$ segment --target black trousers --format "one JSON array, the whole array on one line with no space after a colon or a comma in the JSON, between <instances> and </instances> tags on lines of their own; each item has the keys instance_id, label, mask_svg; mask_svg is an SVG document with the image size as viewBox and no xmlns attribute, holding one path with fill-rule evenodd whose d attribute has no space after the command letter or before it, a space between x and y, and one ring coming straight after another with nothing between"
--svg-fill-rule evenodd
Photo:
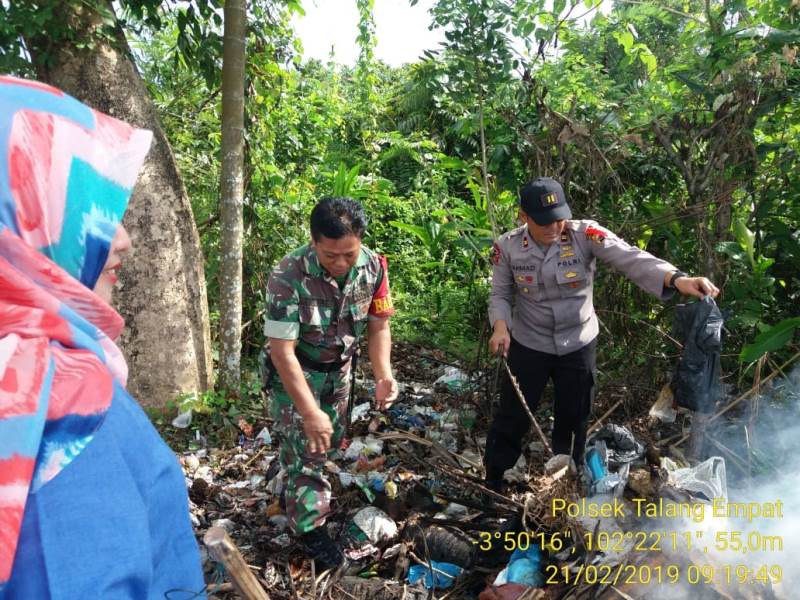
<instances>
[{"instance_id":1,"label":"black trousers","mask_svg":"<svg viewBox=\"0 0 800 600\"><path fill-rule=\"evenodd\" d=\"M529 407L535 411L548 380L552 378L555 392L554 413L554 428L552 434L552 447L555 454L569 454L574 434L574 444L572 453L577 465L581 465L586 439L586 433L594 390L596 355L596 339L577 351L561 356L541 352L525 347L512 338L508 356L508 363L518 382ZM532 425L513 388L507 374L503 383L501 399L487 437L485 464L488 481L500 481L505 470L514 466L522 451L522 440Z\"/></svg>"}]
</instances>

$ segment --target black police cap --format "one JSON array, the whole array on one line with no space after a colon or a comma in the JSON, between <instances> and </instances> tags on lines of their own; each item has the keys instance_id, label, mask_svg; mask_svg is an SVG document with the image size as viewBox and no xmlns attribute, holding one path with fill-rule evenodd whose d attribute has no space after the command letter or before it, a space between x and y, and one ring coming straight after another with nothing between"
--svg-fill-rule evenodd
<instances>
[{"instance_id":1,"label":"black police cap","mask_svg":"<svg viewBox=\"0 0 800 600\"><path fill-rule=\"evenodd\" d=\"M540 177L527 183L520 191L520 208L539 225L548 225L558 220L572 219L572 213L567 203L564 191L560 183L549 177Z\"/></svg>"}]
</instances>

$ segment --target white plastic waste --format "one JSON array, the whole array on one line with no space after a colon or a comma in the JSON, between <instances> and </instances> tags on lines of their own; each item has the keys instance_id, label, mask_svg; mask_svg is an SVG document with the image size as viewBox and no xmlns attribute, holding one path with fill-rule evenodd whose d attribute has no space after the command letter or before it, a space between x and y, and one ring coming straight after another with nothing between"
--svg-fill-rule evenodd
<instances>
[{"instance_id":1,"label":"white plastic waste","mask_svg":"<svg viewBox=\"0 0 800 600\"><path fill-rule=\"evenodd\" d=\"M356 460L361 456L370 457L380 455L383 449L383 440L378 439L373 436L369 435L364 438L354 438L344 454L346 460Z\"/></svg>"},{"instance_id":2,"label":"white plastic waste","mask_svg":"<svg viewBox=\"0 0 800 600\"><path fill-rule=\"evenodd\" d=\"M673 394L671 386L668 382L662 388L655 403L654 403L649 412L649 416L656 418L665 423L673 423L677 415L677 411L673 407Z\"/></svg>"},{"instance_id":3,"label":"white plastic waste","mask_svg":"<svg viewBox=\"0 0 800 600\"><path fill-rule=\"evenodd\" d=\"M544 467L545 471L548 475L552 475L563 469L568 469L569 473L574 474L578 472L573 458L567 454L557 454L552 457L546 462Z\"/></svg>"},{"instance_id":4,"label":"white plastic waste","mask_svg":"<svg viewBox=\"0 0 800 600\"><path fill-rule=\"evenodd\" d=\"M366 476L362 474L356 475L350 473L345 471L340 471L338 474L339 480L342 486L346 488L354 484L358 484L360 488L361 487L366 485L367 481Z\"/></svg>"},{"instance_id":5,"label":"white plastic waste","mask_svg":"<svg viewBox=\"0 0 800 600\"><path fill-rule=\"evenodd\" d=\"M351 416L352 422L354 422L366 417L368 414L371 407L371 402L364 402L364 403L356 405L353 408Z\"/></svg>"},{"instance_id":6,"label":"white plastic waste","mask_svg":"<svg viewBox=\"0 0 800 600\"><path fill-rule=\"evenodd\" d=\"M225 518L221 519L213 520L212 525L214 527L219 527L225 530L226 532L231 533L235 527L235 523L232 520Z\"/></svg>"},{"instance_id":7,"label":"white plastic waste","mask_svg":"<svg viewBox=\"0 0 800 600\"><path fill-rule=\"evenodd\" d=\"M286 476L286 471L282 467L279 472L269 481L265 490L276 496L279 496L283 490L284 486L284 480Z\"/></svg>"},{"instance_id":8,"label":"white plastic waste","mask_svg":"<svg viewBox=\"0 0 800 600\"><path fill-rule=\"evenodd\" d=\"M367 536L371 543L376 544L382 541L392 539L397 535L398 529L397 524L383 511L373 506L369 506L362 509L353 517L353 521Z\"/></svg>"},{"instance_id":9,"label":"white plastic waste","mask_svg":"<svg viewBox=\"0 0 800 600\"><path fill-rule=\"evenodd\" d=\"M668 483L680 489L687 491L693 496L710 501L716 498L721 498L727 501L727 492L726 471L724 457L714 456L692 468L676 468L675 463L666 457L662 458L661 466L668 471Z\"/></svg>"},{"instance_id":10,"label":"white plastic waste","mask_svg":"<svg viewBox=\"0 0 800 600\"><path fill-rule=\"evenodd\" d=\"M192 409L190 408L185 411L180 413L173 419L171 423L173 427L180 428L187 428L191 424L192 418Z\"/></svg>"},{"instance_id":11,"label":"white plastic waste","mask_svg":"<svg viewBox=\"0 0 800 600\"><path fill-rule=\"evenodd\" d=\"M527 461L524 455L521 454L515 465L510 469L506 470L503 477L505 481L512 483L525 483L528 479L528 474L527 476L528 468Z\"/></svg>"},{"instance_id":12,"label":"white plastic waste","mask_svg":"<svg viewBox=\"0 0 800 600\"><path fill-rule=\"evenodd\" d=\"M213 476L211 466L205 465L201 466L195 471L194 476L195 479L203 479L209 484L213 484Z\"/></svg>"},{"instance_id":13,"label":"white plastic waste","mask_svg":"<svg viewBox=\"0 0 800 600\"><path fill-rule=\"evenodd\" d=\"M255 439L257 443L260 443L264 445L271 445L272 441L271 435L267 427L264 427L257 435Z\"/></svg>"},{"instance_id":14,"label":"white plastic waste","mask_svg":"<svg viewBox=\"0 0 800 600\"><path fill-rule=\"evenodd\" d=\"M186 468L189 473L193 473L199 468L200 464L199 458L194 454L189 454L184 457L184 464Z\"/></svg>"},{"instance_id":15,"label":"white plastic waste","mask_svg":"<svg viewBox=\"0 0 800 600\"><path fill-rule=\"evenodd\" d=\"M434 383L434 386L439 385L443 385L452 391L458 391L466 388L469 384L469 375L460 369L451 366L446 368L444 374L437 379Z\"/></svg>"}]
</instances>

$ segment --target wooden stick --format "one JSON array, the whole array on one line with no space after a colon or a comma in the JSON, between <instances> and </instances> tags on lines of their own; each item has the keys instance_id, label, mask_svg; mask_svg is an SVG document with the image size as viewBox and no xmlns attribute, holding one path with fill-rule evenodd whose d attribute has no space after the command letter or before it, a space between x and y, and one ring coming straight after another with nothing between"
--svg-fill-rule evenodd
<instances>
[{"instance_id":1,"label":"wooden stick","mask_svg":"<svg viewBox=\"0 0 800 600\"><path fill-rule=\"evenodd\" d=\"M507 361L504 357L502 361L518 398L532 423L546 450L549 455L553 455L553 452L549 445L545 436L526 401L518 383L509 366Z\"/></svg>"},{"instance_id":2,"label":"wooden stick","mask_svg":"<svg viewBox=\"0 0 800 600\"><path fill-rule=\"evenodd\" d=\"M587 430L587 434L590 433L602 423L604 419L610 415L624 400L624 398L619 400L609 409L600 417L596 420L594 424Z\"/></svg>"},{"instance_id":3,"label":"wooden stick","mask_svg":"<svg viewBox=\"0 0 800 600\"><path fill-rule=\"evenodd\" d=\"M220 527L211 527L204 536L203 541L212 559L222 564L229 575L236 590L246 600L270 600L268 595L261 586L247 565L238 549L224 529Z\"/></svg>"}]
</instances>

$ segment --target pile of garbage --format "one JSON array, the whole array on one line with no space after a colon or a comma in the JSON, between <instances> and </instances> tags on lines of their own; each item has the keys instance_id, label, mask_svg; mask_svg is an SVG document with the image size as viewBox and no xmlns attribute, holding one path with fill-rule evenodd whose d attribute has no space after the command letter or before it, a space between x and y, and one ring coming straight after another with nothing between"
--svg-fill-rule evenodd
<instances>
[{"instance_id":1,"label":"pile of garbage","mask_svg":"<svg viewBox=\"0 0 800 600\"><path fill-rule=\"evenodd\" d=\"M199 538L212 525L226 529L272 598L424 598L435 597L509 600L577 597L618 598L617 589L631 598L645 598L640 589L577 576L589 566L610 568L643 558L625 536L614 550L586 543L601 532L640 531L643 523L632 520L553 514L554 499L577 503L584 499L600 502L615 498L630 505L632 498L706 501L727 495L724 460L717 457L693 467L679 457L667 458L658 446L632 429L611 422L591 428L584 465L575 465L569 456L551 457L533 433L518 463L504 475L510 491L500 495L482 486L482 459L489 416L486 390L494 372L476 376L454 366L419 358L412 377L401 383L401 394L389 412L377 412L370 407L371 380L358 380L359 400L353 409L350 436L325 464L333 490L332 510L325 527L348 557L348 571L315 576L291 533L281 500L283 478L278 459L279 441L272 437L268 420L256 427L240 421L239 445L230 449L201 447L180 456L189 489L193 525ZM211 598L235 597L219 568L201 546ZM542 428L548 436L553 424L543 409Z\"/></svg>"}]
</instances>

